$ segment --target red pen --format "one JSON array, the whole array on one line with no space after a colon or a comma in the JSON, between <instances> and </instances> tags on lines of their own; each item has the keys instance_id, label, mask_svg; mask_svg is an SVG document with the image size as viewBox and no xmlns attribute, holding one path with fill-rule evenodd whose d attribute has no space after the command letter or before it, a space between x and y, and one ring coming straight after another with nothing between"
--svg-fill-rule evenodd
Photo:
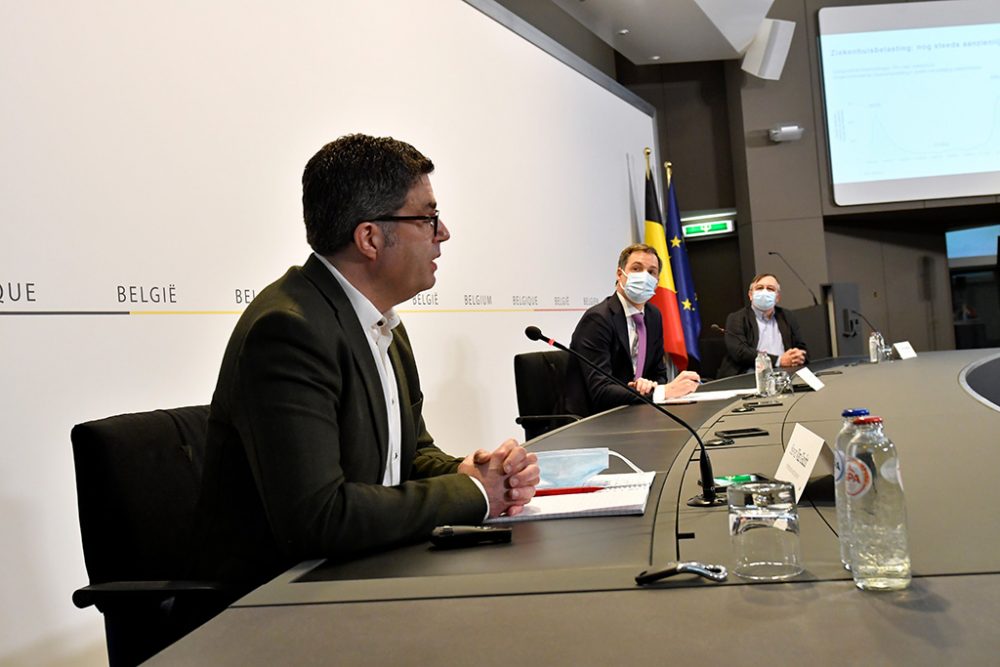
<instances>
[{"instance_id":1,"label":"red pen","mask_svg":"<svg viewBox=\"0 0 1000 667\"><path fill-rule=\"evenodd\" d=\"M588 493L599 491L604 489L606 487L598 486L587 486L583 487L567 487L540 489L536 490L535 497L558 495L562 495Z\"/></svg>"}]
</instances>

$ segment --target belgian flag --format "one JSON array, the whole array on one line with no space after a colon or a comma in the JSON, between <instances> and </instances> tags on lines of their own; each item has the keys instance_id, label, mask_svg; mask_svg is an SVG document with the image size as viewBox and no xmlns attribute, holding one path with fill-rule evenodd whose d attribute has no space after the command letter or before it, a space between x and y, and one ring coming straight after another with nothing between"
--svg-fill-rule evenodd
<instances>
[{"instance_id":1,"label":"belgian flag","mask_svg":"<svg viewBox=\"0 0 1000 667\"><path fill-rule=\"evenodd\" d=\"M650 302L661 312L663 321L664 349L678 370L687 370L688 357L678 299L667 244L666 232L662 219L656 191L647 160L645 198L645 222L644 229L645 243L655 249L659 256L662 264L658 286Z\"/></svg>"}]
</instances>

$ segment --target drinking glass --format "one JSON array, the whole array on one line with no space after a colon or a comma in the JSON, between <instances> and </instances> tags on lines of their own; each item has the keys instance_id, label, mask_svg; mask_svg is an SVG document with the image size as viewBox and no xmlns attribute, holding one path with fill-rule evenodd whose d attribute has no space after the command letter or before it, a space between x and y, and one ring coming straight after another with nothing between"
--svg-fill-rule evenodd
<instances>
[{"instance_id":1,"label":"drinking glass","mask_svg":"<svg viewBox=\"0 0 1000 667\"><path fill-rule=\"evenodd\" d=\"M786 393L793 393L792 381L788 372L781 370L774 370L768 376L766 386L766 392L767 396L776 396Z\"/></svg>"},{"instance_id":2,"label":"drinking glass","mask_svg":"<svg viewBox=\"0 0 1000 667\"><path fill-rule=\"evenodd\" d=\"M775 581L791 578L803 571L800 552L799 523L793 486L788 482L749 482L730 485L727 490L731 541L734 553L734 574L750 580Z\"/></svg>"}]
</instances>

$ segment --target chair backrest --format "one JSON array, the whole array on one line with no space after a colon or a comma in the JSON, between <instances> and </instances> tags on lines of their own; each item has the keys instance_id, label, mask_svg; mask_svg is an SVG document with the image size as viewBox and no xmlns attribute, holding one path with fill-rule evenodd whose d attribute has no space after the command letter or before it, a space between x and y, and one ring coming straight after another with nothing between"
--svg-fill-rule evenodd
<instances>
[{"instance_id":1,"label":"chair backrest","mask_svg":"<svg viewBox=\"0 0 1000 667\"><path fill-rule=\"evenodd\" d=\"M519 416L540 416L555 415L564 412L564 392L569 354L562 350L548 350L544 351L517 354L514 358L514 370ZM526 432L529 439L549 430L555 426L551 424L532 427L525 425Z\"/></svg>"},{"instance_id":2,"label":"chair backrest","mask_svg":"<svg viewBox=\"0 0 1000 667\"><path fill-rule=\"evenodd\" d=\"M76 474L79 516L85 560L91 584L113 581L141 581L179 579L187 577L204 456L209 407L203 405L119 415L74 426L71 434Z\"/></svg>"},{"instance_id":3,"label":"chair backrest","mask_svg":"<svg viewBox=\"0 0 1000 667\"><path fill-rule=\"evenodd\" d=\"M723 336L705 336L700 339L699 346L701 356L699 374L706 379L720 379L718 374L727 353L725 344L725 340Z\"/></svg>"}]
</instances>

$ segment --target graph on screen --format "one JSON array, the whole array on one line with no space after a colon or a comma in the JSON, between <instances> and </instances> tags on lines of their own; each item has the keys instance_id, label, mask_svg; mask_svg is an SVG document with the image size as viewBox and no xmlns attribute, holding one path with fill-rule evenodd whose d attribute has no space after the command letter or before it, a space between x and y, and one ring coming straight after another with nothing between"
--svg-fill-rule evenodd
<instances>
[{"instance_id":1,"label":"graph on screen","mask_svg":"<svg viewBox=\"0 0 1000 667\"><path fill-rule=\"evenodd\" d=\"M836 204L842 205L982 195L1000 193L1000 3L964 3L947 2L822 9L820 13L823 86L831 170ZM941 11L957 4L989 11L964 15Z\"/></svg>"}]
</instances>

